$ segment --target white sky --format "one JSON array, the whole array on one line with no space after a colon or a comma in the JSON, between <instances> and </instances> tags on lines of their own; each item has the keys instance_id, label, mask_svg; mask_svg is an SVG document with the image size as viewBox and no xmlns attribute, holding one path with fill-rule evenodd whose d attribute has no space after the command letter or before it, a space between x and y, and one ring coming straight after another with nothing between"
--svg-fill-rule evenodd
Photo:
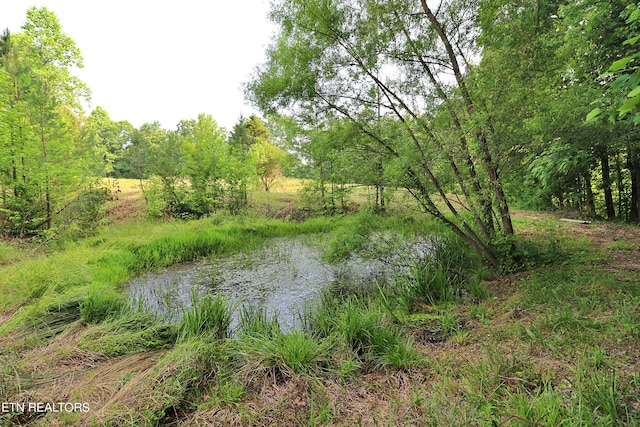
<instances>
[{"instance_id":1,"label":"white sky","mask_svg":"<svg viewBox=\"0 0 640 427\"><path fill-rule=\"evenodd\" d=\"M195 119L199 113L211 114L218 124L230 130L241 115L247 116L255 112L245 103L241 85L248 80L255 66L264 60L264 53L275 29L267 20L268 0L113 0L105 1L71 0L3 0L0 9L0 32L7 28L15 34L25 22L27 9L31 6L44 6L56 14L64 32L73 39L83 54L84 67L75 74L93 91L87 114L98 105L104 108L114 121L127 120L136 128L146 122L158 121L167 129L174 129L181 119Z\"/></svg>"}]
</instances>

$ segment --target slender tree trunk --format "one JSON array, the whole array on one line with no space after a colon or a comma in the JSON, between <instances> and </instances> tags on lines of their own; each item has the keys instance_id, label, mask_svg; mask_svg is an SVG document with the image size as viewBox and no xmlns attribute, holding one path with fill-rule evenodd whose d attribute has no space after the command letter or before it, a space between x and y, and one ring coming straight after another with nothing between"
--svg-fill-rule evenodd
<instances>
[{"instance_id":1,"label":"slender tree trunk","mask_svg":"<svg viewBox=\"0 0 640 427\"><path fill-rule=\"evenodd\" d=\"M591 172L590 170L586 172L585 177L585 187L586 205L589 216L594 217L596 216L596 212L594 200L594 196L592 186L591 176L590 176Z\"/></svg>"},{"instance_id":2,"label":"slender tree trunk","mask_svg":"<svg viewBox=\"0 0 640 427\"><path fill-rule=\"evenodd\" d=\"M607 218L610 220L615 218L615 209L612 192L609 160L609 156L608 151L606 145L602 145L600 152L601 158L600 156L601 163L603 182L603 187L605 199L606 210Z\"/></svg>"},{"instance_id":3,"label":"slender tree trunk","mask_svg":"<svg viewBox=\"0 0 640 427\"><path fill-rule=\"evenodd\" d=\"M483 162L489 177L491 187L498 203L501 215L503 229L504 235L512 235L514 232L507 201L495 166L489 149L487 137L485 133L482 129L477 129L477 135ZM420 0L426 15L444 45L451 64L451 67L459 87L470 118L473 120L474 114L474 106L456 56L448 36L445 32L443 27L432 12L427 3L427 0Z\"/></svg>"},{"instance_id":4,"label":"slender tree trunk","mask_svg":"<svg viewBox=\"0 0 640 427\"><path fill-rule=\"evenodd\" d=\"M616 182L618 197L618 215L625 220L628 220L628 215L626 207L624 203L625 197L624 198L625 190L621 162L619 153L616 153L615 163L616 177Z\"/></svg>"},{"instance_id":5,"label":"slender tree trunk","mask_svg":"<svg viewBox=\"0 0 640 427\"><path fill-rule=\"evenodd\" d=\"M51 204L50 181L49 169L46 139L45 133L44 112L44 106L40 104L40 113L41 117L40 130L40 135L42 147L44 165L45 167L45 187L46 209L46 220L45 222L47 230L51 228L51 223L52 219L51 214Z\"/></svg>"},{"instance_id":6,"label":"slender tree trunk","mask_svg":"<svg viewBox=\"0 0 640 427\"><path fill-rule=\"evenodd\" d=\"M631 196L630 217L630 221L636 223L640 223L640 154L637 147L629 147L628 162L628 167L631 177Z\"/></svg>"}]
</instances>

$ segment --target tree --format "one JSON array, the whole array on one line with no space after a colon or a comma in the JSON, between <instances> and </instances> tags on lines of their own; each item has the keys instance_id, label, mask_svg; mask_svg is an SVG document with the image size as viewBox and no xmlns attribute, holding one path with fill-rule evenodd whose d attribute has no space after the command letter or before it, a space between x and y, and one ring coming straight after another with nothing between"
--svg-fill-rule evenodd
<instances>
[{"instance_id":1,"label":"tree","mask_svg":"<svg viewBox=\"0 0 640 427\"><path fill-rule=\"evenodd\" d=\"M1 110L4 136L2 148L3 186L13 188L12 197L4 196L2 210L5 217L5 231L20 235L35 233L42 228L51 228L55 216L65 207L64 202L80 183L78 155L80 149L77 117L81 114L80 99L88 97L88 90L71 72L72 67L82 67L82 58L72 39L63 33L56 16L45 8L31 7L27 13L27 19L22 32L12 35L6 32L2 38L2 56L4 97Z\"/></svg>"},{"instance_id":2,"label":"tree","mask_svg":"<svg viewBox=\"0 0 640 427\"><path fill-rule=\"evenodd\" d=\"M286 154L281 148L267 141L263 140L255 144L257 157L256 172L262 187L265 192L269 192L275 181L282 176L282 164L285 160Z\"/></svg>"},{"instance_id":3,"label":"tree","mask_svg":"<svg viewBox=\"0 0 640 427\"><path fill-rule=\"evenodd\" d=\"M459 236L479 251L493 264L498 263L491 243L497 234L511 235L513 231L508 205L496 165L501 153L495 142L490 119L469 82L465 66L479 53L474 41L473 15L477 12L473 3L463 1L444 1L435 13L427 2L365 1L282 0L272 4L271 18L280 28L277 38L268 49L266 63L259 67L247 88L248 95L264 111L288 111L311 122L339 116L351 120L363 134L368 135L388 161L403 165L406 187L427 211L445 223ZM377 124L382 116L396 122L394 135L384 132ZM455 185L446 189L442 182L453 179ZM453 200L460 200L463 209L456 207Z\"/></svg>"},{"instance_id":4,"label":"tree","mask_svg":"<svg viewBox=\"0 0 640 427\"><path fill-rule=\"evenodd\" d=\"M131 143L131 136L134 129L127 121L114 122L102 107L97 107L86 120L82 128L83 138L85 146L85 157L82 165L87 169L87 173L93 176L117 178L127 174L123 162L126 146Z\"/></svg>"},{"instance_id":5,"label":"tree","mask_svg":"<svg viewBox=\"0 0 640 427\"><path fill-rule=\"evenodd\" d=\"M228 154L225 129L220 127L210 115L200 114L197 120L181 121L176 132L184 139L182 143L184 156L183 175L189 178L191 185L191 194L190 198L192 209L201 216L212 212L223 205L224 191L224 174L225 160Z\"/></svg>"}]
</instances>

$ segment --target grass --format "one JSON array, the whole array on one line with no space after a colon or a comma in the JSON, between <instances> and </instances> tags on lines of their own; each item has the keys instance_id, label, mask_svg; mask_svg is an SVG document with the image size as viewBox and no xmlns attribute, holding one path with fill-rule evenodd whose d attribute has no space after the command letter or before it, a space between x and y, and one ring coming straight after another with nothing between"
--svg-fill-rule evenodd
<instances>
[{"instance_id":1,"label":"grass","mask_svg":"<svg viewBox=\"0 0 640 427\"><path fill-rule=\"evenodd\" d=\"M360 215L298 223L282 223L255 217L230 218L224 215L187 223L116 224L95 237L63 245L48 253L37 253L5 263L0 281L3 327L0 337L0 402L21 398L93 402L90 414L47 414L27 419L14 414L14 420L33 425L375 425L634 426L640 424L640 359L640 280L635 269L640 233L636 228L615 229L625 240L616 240L594 226L580 228L548 219L540 223L530 220L517 222L528 237L519 236L516 249L522 256L501 275L491 274L457 241L426 221L407 215L376 217ZM221 299L203 298L186 311L180 323L169 325L125 305L120 287L132 274L205 254L222 254L259 247L270 237L321 231L332 233L327 245L338 259L368 246L368 235L384 235L390 230L408 238L438 232L432 259L415 267L411 276L356 287L337 282L304 316L304 329L282 333L277 319L249 307L242 308L237 331L229 331L229 309Z\"/></svg>"},{"instance_id":2,"label":"grass","mask_svg":"<svg viewBox=\"0 0 640 427\"><path fill-rule=\"evenodd\" d=\"M214 298L207 294L203 299L199 300L195 291L192 294L192 303L189 309L184 310L182 318L178 326L179 332L179 341L185 341L189 339L205 335L210 336L216 339L222 339L227 338L230 334L230 330L232 309L227 304L223 298L219 295Z\"/></svg>"}]
</instances>

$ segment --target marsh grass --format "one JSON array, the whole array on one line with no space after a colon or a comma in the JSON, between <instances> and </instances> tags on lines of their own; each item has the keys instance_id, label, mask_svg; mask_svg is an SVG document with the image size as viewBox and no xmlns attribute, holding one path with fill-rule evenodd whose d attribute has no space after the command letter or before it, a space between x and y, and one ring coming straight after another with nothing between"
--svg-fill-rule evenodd
<instances>
[{"instance_id":1,"label":"marsh grass","mask_svg":"<svg viewBox=\"0 0 640 427\"><path fill-rule=\"evenodd\" d=\"M113 357L143 352L170 348L175 344L178 336L178 328L174 325L160 323L154 316L147 313L137 312L129 312L116 318L110 319L100 324L89 328L80 343L80 348L97 352L106 356Z\"/></svg>"},{"instance_id":2,"label":"marsh grass","mask_svg":"<svg viewBox=\"0 0 640 427\"><path fill-rule=\"evenodd\" d=\"M330 351L325 342L316 339L301 331L295 331L290 333L268 337L260 334L240 336L236 344L236 348L241 358L241 362L238 369L241 381L249 387L255 387L268 382L280 384L298 376L315 377L327 369Z\"/></svg>"},{"instance_id":3,"label":"marsh grass","mask_svg":"<svg viewBox=\"0 0 640 427\"><path fill-rule=\"evenodd\" d=\"M267 338L279 336L281 332L281 328L276 312L273 316L269 316L264 308L258 308L251 306L247 306L243 305L240 310L239 317L237 335L240 336L252 336L259 335Z\"/></svg>"},{"instance_id":4,"label":"marsh grass","mask_svg":"<svg viewBox=\"0 0 640 427\"><path fill-rule=\"evenodd\" d=\"M448 288L429 287L403 297L397 281L375 283L365 289L345 283L324 292L319 302L303 314L303 329L290 333L281 332L277 321L258 310L242 309L235 338L229 329L225 305L210 297L193 304L188 321L166 326L150 315L120 306L118 286L140 271L209 251L237 251L258 246L271 236L334 228L354 220L319 220L308 225L281 225L245 217L234 226L221 217L187 224L146 224L148 235L125 227L112 236L103 235L68 247L65 253L27 259L23 267L5 265L13 280L24 276L29 285L14 291L24 305L14 317L40 318L43 330L53 331L73 324L82 331L79 350L96 352L116 358L153 349L154 361L143 371L134 370L118 378L118 393L107 399L102 417L62 419L49 414L34 422L40 425L73 424L84 425L197 425L198 416L210 415L209 425L377 425L634 426L640 423L637 397L640 393L637 353L640 324L640 283L637 275L608 263L610 251L633 256L636 243L610 245L604 250L574 236L563 237L560 227L549 221L537 235L543 242L553 224L557 247L540 246L542 262L531 263L529 272L479 283L489 276L453 242L434 257L442 270L423 274L425 282L438 275ZM44 353L39 349L58 340L56 336L38 339L35 345L9 344L3 348L0 392L14 394L12 366L22 374ZM398 225L407 236L425 232L409 216L361 222L376 229ZM60 266L42 289L31 288L27 263L41 279L43 271L59 260ZM215 247L212 226L229 231L227 238L239 240ZM87 369L84 384L95 385L88 378L97 371ZM419 340L420 332L439 340ZM9 289L4 277L0 279L0 290ZM48 352L70 351L52 345ZM68 375L83 375L81 368ZM536 222L526 223L534 231ZM174 250L183 255L166 255Z\"/></svg>"},{"instance_id":5,"label":"marsh grass","mask_svg":"<svg viewBox=\"0 0 640 427\"><path fill-rule=\"evenodd\" d=\"M194 289L192 293L192 301L190 307L183 310L183 314L180 322L178 326L179 336L179 341L183 342L191 338L206 336L210 336L216 339L222 339L227 338L230 334L230 328L233 308L228 306L225 300L222 296L218 295L214 297L207 295L200 299Z\"/></svg>"},{"instance_id":6,"label":"marsh grass","mask_svg":"<svg viewBox=\"0 0 640 427\"><path fill-rule=\"evenodd\" d=\"M120 293L116 293L107 289L91 289L86 299L81 302L80 309L81 316L84 321L90 323L98 323L110 318L117 317L130 308L128 302L125 296Z\"/></svg>"},{"instance_id":7,"label":"marsh grass","mask_svg":"<svg viewBox=\"0 0 640 427\"><path fill-rule=\"evenodd\" d=\"M71 298L51 304L45 308L43 312L35 316L27 322L27 331L33 331L38 336L44 338L50 338L63 332L71 324L77 321L81 318L81 306L82 300L79 298Z\"/></svg>"},{"instance_id":8,"label":"marsh grass","mask_svg":"<svg viewBox=\"0 0 640 427\"><path fill-rule=\"evenodd\" d=\"M374 293L367 293L363 295L346 295L341 298L326 291L318 305L309 309L304 316L304 327L317 339L334 341L340 347L346 349L345 354L348 360L354 355L358 360L344 367L359 367L364 363L372 367L391 367L399 369L408 369L418 364L419 358L414 348L414 342L410 337L406 336L390 315L384 302ZM342 377L345 371L340 367Z\"/></svg>"}]
</instances>

